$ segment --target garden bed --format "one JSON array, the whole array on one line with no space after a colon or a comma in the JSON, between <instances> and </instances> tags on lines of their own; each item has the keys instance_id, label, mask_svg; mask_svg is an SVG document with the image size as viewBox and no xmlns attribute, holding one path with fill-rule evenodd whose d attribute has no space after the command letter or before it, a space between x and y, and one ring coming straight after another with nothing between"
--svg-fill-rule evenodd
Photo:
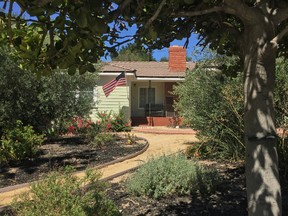
<instances>
[{"instance_id":1,"label":"garden bed","mask_svg":"<svg viewBox=\"0 0 288 216\"><path fill-rule=\"evenodd\" d=\"M0 188L18 184L30 182L45 177L49 171L54 170L67 165L74 167L77 170L83 170L88 167L92 167L100 165L128 155L140 151L146 144L146 140L134 137L135 142L127 144L128 140L127 136L124 134L114 134L116 140L101 146L92 146L86 143L83 138L75 136L63 137L47 142L40 147L39 155L36 158L12 163L0 166Z\"/></svg>"},{"instance_id":2,"label":"garden bed","mask_svg":"<svg viewBox=\"0 0 288 216\"><path fill-rule=\"evenodd\" d=\"M226 216L224 215L230 216L247 215L246 207L247 208L245 181L244 167L237 163L229 167L221 163L217 163L217 168L223 178L223 182L218 187L214 193L203 195L196 192L191 195L167 197L157 200L142 196L140 197L135 196L128 193L123 182L117 183L112 183L107 192L110 199L114 201L123 215L128 215L132 216L141 215L148 215L152 216L161 215L161 216L186 215L197 216L201 215Z\"/></svg>"},{"instance_id":3,"label":"garden bed","mask_svg":"<svg viewBox=\"0 0 288 216\"><path fill-rule=\"evenodd\" d=\"M112 182L107 191L108 197L114 201L118 207L122 215L137 216L143 215L148 216L174 216L178 215L201 216L237 216L241 215L242 216L248 215L247 210L247 201L245 177L245 170L243 162L238 162L224 163L219 161L210 163L203 161L199 161L205 166L213 167L217 169L220 175L222 180L220 184L215 191L209 194L201 194L196 191L193 194L180 196L175 195L167 198L162 198L158 200L142 196L139 197L128 193L124 182ZM288 215L288 189L286 184L282 184L283 211L283 215Z\"/></svg>"}]
</instances>

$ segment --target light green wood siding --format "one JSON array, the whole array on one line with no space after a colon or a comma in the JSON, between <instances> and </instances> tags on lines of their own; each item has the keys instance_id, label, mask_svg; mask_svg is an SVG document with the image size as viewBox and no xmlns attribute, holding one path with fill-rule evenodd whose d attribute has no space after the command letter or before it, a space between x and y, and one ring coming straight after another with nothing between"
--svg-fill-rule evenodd
<instances>
[{"instance_id":1,"label":"light green wood siding","mask_svg":"<svg viewBox=\"0 0 288 216\"><path fill-rule=\"evenodd\" d=\"M101 80L98 85L95 89L95 95L94 100L95 100L97 104L95 108L92 112L92 119L95 120L96 118L96 113L99 112L108 112L112 111L114 113L119 113L120 110L123 111L128 121L130 118L129 97L129 86L118 86L112 91L108 97L106 97L103 91L102 86L104 84L108 82L115 77L106 77L102 79Z\"/></svg>"}]
</instances>

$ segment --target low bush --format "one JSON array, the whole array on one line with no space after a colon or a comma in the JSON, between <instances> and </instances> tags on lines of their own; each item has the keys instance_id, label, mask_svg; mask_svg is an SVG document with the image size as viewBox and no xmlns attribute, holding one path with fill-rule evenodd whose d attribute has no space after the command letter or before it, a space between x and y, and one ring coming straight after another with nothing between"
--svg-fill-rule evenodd
<instances>
[{"instance_id":1,"label":"low bush","mask_svg":"<svg viewBox=\"0 0 288 216\"><path fill-rule=\"evenodd\" d=\"M124 132L131 131L131 127L129 123L125 118L125 117L124 113L120 111L119 113L114 115L111 121L111 130L115 132Z\"/></svg>"},{"instance_id":2,"label":"low bush","mask_svg":"<svg viewBox=\"0 0 288 216\"><path fill-rule=\"evenodd\" d=\"M58 172L53 172L44 180L32 185L30 193L25 193L23 194L13 202L12 211L21 216L37 216L41 215L50 216L83 216L90 215L113 216L121 215L120 214L113 202L105 198L104 189L104 185L99 180L100 176L99 173L88 171L86 173L86 177L81 179L76 177L72 174L73 169L67 167L63 170ZM82 186L90 183L88 190Z\"/></svg>"},{"instance_id":3,"label":"low bush","mask_svg":"<svg viewBox=\"0 0 288 216\"><path fill-rule=\"evenodd\" d=\"M95 145L100 146L104 144L113 140L113 136L109 136L108 132L127 132L132 130L130 124L125 117L123 112L119 112L118 114L114 114L111 112L98 112L96 117L97 119L96 121L92 121L90 118L80 117L74 117L66 123L66 129L64 133L71 134L81 135L85 138L86 142Z\"/></svg>"},{"instance_id":4,"label":"low bush","mask_svg":"<svg viewBox=\"0 0 288 216\"><path fill-rule=\"evenodd\" d=\"M114 135L110 133L104 132L105 133L100 133L95 136L93 140L90 141L90 144L93 146L98 147L102 147L108 144L109 144L115 140L115 139Z\"/></svg>"},{"instance_id":5,"label":"low bush","mask_svg":"<svg viewBox=\"0 0 288 216\"><path fill-rule=\"evenodd\" d=\"M98 124L101 132L109 131L116 132L126 132L131 130L131 127L129 123L125 117L124 113L122 111L118 112L120 113L114 114L110 111L111 112L99 112L97 113L97 117L98 121L95 123Z\"/></svg>"},{"instance_id":6,"label":"low bush","mask_svg":"<svg viewBox=\"0 0 288 216\"><path fill-rule=\"evenodd\" d=\"M84 134L88 133L88 131L93 127L90 125L94 124L90 118L77 116L72 118L71 121L67 122L67 128L68 126L66 133L71 134Z\"/></svg>"},{"instance_id":7,"label":"low bush","mask_svg":"<svg viewBox=\"0 0 288 216\"><path fill-rule=\"evenodd\" d=\"M128 179L126 183L128 190L132 193L136 195L144 195L158 199L158 198L170 196L175 194L179 195L186 194L191 194L194 192L206 193L210 192L214 190L219 181L219 176L216 170L212 169L208 169L203 167L199 165L195 162L187 160L183 155L175 155L173 156L162 156L158 158L152 158L145 164L141 167Z\"/></svg>"},{"instance_id":8,"label":"low bush","mask_svg":"<svg viewBox=\"0 0 288 216\"><path fill-rule=\"evenodd\" d=\"M127 140L126 144L128 145L132 145L136 143L137 139L138 139L137 136L136 136L132 133L127 132L127 135L126 133L125 137Z\"/></svg>"},{"instance_id":9,"label":"low bush","mask_svg":"<svg viewBox=\"0 0 288 216\"><path fill-rule=\"evenodd\" d=\"M15 127L11 129L5 129L0 142L0 162L3 163L7 163L10 161L15 161L24 159L29 158L33 158L37 153L39 148L43 142L44 141L44 137L45 136L36 134L32 126L23 126L23 123L19 120L18 120Z\"/></svg>"}]
</instances>

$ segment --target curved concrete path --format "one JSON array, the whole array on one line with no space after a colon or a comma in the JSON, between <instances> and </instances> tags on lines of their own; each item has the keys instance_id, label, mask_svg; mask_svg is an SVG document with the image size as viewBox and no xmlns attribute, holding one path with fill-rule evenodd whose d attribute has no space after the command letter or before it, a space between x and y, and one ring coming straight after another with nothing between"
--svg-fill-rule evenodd
<instances>
[{"instance_id":1,"label":"curved concrete path","mask_svg":"<svg viewBox=\"0 0 288 216\"><path fill-rule=\"evenodd\" d=\"M165 154L172 154L182 150L184 150L188 147L185 143L194 141L198 141L195 137L195 133L191 133L179 134L179 129L177 134L173 134L172 130L168 133L162 134L158 133L156 127L154 130L150 130L150 132L155 132L157 133L142 133L136 131L132 131L132 134L136 135L137 137L141 137L147 139L149 143L149 148L142 154L130 159L114 164L101 168L100 171L102 174L102 180L108 177L124 171L130 169L137 167L150 158L154 156L159 156ZM20 188L1 193L0 194L0 207L7 205L11 202L14 197L25 191L29 191L29 187L25 186ZM84 176L84 172L80 172L76 175L80 177Z\"/></svg>"}]
</instances>

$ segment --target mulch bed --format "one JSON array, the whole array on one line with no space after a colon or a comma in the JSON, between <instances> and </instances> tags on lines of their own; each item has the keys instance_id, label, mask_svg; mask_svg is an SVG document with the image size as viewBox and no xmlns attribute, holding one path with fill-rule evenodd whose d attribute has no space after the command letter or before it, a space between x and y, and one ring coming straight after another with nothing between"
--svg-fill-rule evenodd
<instances>
[{"instance_id":1,"label":"mulch bed","mask_svg":"<svg viewBox=\"0 0 288 216\"><path fill-rule=\"evenodd\" d=\"M247 215L246 207L247 209L245 182L244 167L240 165L230 167L224 166L220 166L217 164L217 168L224 179L214 193L210 194L202 195L196 192L194 194L187 196L178 196L163 198L159 200L155 200L147 197L140 197L134 196L128 193L123 182L117 183L112 183L107 192L109 197L116 203L123 215L136 216L148 215L153 216L169 216L183 215L200 216L226 216L239 216L239 215L243 216Z\"/></svg>"},{"instance_id":2,"label":"mulch bed","mask_svg":"<svg viewBox=\"0 0 288 216\"><path fill-rule=\"evenodd\" d=\"M125 182L115 183L111 183L111 184L107 191L108 197L114 201L123 215L136 216L178 216L182 215L189 216L244 216L248 215L247 210L247 199L245 183L245 169L243 163L224 163L218 161L208 165L217 169L222 177L223 180L214 193L202 195L196 192L188 196L176 196L165 198L158 200L152 199L144 196L138 197L128 193L125 187ZM283 189L282 193L283 203L283 215L288 215L288 195L287 184Z\"/></svg>"},{"instance_id":3,"label":"mulch bed","mask_svg":"<svg viewBox=\"0 0 288 216\"><path fill-rule=\"evenodd\" d=\"M39 156L33 159L13 163L4 166L0 166L0 188L17 184L30 182L44 177L49 171L54 170L67 165L74 167L77 170L82 170L90 166L97 166L139 151L146 145L146 141L137 137L133 145L127 145L127 137L123 134L115 134L116 141L108 143L101 147L94 147L86 143L82 137L64 137L47 142L41 146Z\"/></svg>"}]
</instances>

